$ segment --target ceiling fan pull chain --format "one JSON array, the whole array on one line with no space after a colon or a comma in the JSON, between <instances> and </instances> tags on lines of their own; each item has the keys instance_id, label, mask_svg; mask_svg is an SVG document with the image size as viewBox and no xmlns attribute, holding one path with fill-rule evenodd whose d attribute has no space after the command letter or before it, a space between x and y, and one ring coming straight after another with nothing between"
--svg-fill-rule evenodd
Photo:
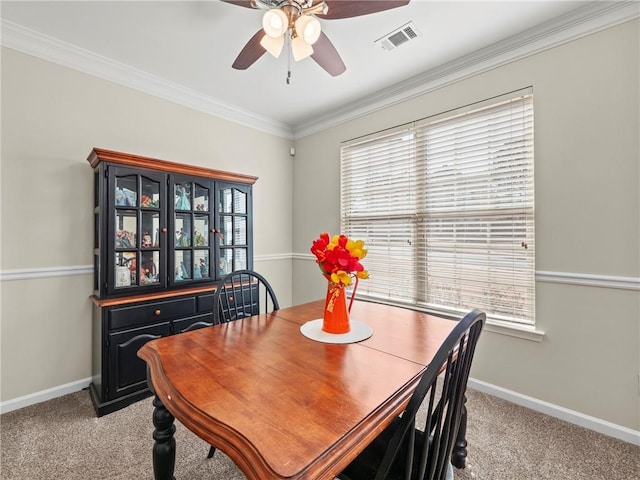
<instances>
[{"instance_id":1,"label":"ceiling fan pull chain","mask_svg":"<svg viewBox=\"0 0 640 480\"><path fill-rule=\"evenodd\" d=\"M290 45L291 41L290 34L288 34L287 37L287 75L286 82L288 86L290 84L291 76L291 60L292 54Z\"/></svg>"}]
</instances>

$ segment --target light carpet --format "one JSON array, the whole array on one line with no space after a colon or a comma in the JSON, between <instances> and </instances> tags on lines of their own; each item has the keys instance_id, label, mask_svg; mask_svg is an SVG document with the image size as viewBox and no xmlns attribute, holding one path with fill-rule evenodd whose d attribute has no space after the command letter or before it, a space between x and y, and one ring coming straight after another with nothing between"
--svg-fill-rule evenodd
<instances>
[{"instance_id":1,"label":"light carpet","mask_svg":"<svg viewBox=\"0 0 640 480\"><path fill-rule=\"evenodd\" d=\"M87 390L0 415L1 453L0 478L7 480L83 480L87 479L152 480L152 407L150 398L97 419ZM467 439L469 443L467 469L454 471L456 480L629 480L640 479L640 447L552 418L480 392L468 390L469 421ZM227 456L218 450L212 460L206 459L208 445L176 421L177 453L175 475L177 480L244 480L244 476Z\"/></svg>"}]
</instances>

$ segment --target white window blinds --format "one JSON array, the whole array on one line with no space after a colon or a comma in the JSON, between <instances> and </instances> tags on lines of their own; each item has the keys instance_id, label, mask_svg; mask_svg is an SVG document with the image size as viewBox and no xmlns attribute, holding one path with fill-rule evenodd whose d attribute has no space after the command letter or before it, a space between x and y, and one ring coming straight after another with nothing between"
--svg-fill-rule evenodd
<instances>
[{"instance_id":1,"label":"white window blinds","mask_svg":"<svg viewBox=\"0 0 640 480\"><path fill-rule=\"evenodd\" d=\"M370 273L370 279L359 283L358 295L395 302L408 303L447 313L463 313L473 308L481 308L491 319L530 325L534 324L535 286L533 165L533 96L527 94L460 112L443 115L345 145L341 151L341 232L352 238L365 240L370 252L363 262Z\"/></svg>"}]
</instances>

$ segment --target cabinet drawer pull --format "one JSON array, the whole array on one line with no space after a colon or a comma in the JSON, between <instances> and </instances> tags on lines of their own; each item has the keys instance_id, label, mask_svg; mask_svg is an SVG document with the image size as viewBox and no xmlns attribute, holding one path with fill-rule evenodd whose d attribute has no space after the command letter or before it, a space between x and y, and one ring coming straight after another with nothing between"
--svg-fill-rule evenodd
<instances>
[{"instance_id":1,"label":"cabinet drawer pull","mask_svg":"<svg viewBox=\"0 0 640 480\"><path fill-rule=\"evenodd\" d=\"M167 228L165 227L164 227L160 230L164 233L168 232L167 231Z\"/></svg>"},{"instance_id":2,"label":"cabinet drawer pull","mask_svg":"<svg viewBox=\"0 0 640 480\"><path fill-rule=\"evenodd\" d=\"M158 308L157 311L156 309L154 313L157 317L158 316L162 313L161 312Z\"/></svg>"}]
</instances>

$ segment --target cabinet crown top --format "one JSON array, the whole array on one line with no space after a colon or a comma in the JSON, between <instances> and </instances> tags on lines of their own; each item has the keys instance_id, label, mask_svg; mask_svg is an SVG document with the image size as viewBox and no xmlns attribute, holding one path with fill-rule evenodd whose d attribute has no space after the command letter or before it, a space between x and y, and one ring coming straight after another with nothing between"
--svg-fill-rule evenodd
<instances>
[{"instance_id":1,"label":"cabinet crown top","mask_svg":"<svg viewBox=\"0 0 640 480\"><path fill-rule=\"evenodd\" d=\"M87 159L92 168L96 168L101 162L105 162L136 167L146 168L156 170L172 173L199 176L218 180L248 184L254 184L259 177L248 175L229 172L213 169L185 164L127 153L98 148L93 148Z\"/></svg>"}]
</instances>

